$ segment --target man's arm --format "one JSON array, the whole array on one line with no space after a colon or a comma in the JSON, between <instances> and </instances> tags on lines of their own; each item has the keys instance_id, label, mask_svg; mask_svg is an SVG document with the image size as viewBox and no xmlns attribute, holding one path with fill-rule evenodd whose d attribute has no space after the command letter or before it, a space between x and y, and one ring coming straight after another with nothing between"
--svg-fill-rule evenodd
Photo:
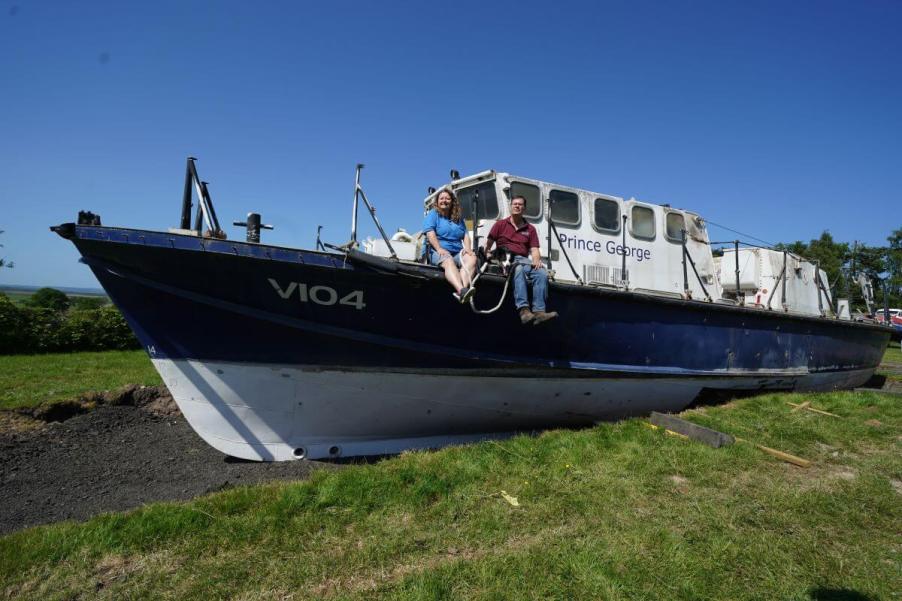
<instances>
[{"instance_id":1,"label":"man's arm","mask_svg":"<svg viewBox=\"0 0 902 601\"><path fill-rule=\"evenodd\" d=\"M538 269L542 267L542 264L540 252L540 245L536 229L530 224L528 228L528 232L530 251L531 261L533 269Z\"/></svg>"},{"instance_id":2,"label":"man's arm","mask_svg":"<svg viewBox=\"0 0 902 601\"><path fill-rule=\"evenodd\" d=\"M496 221L493 225L488 234L486 240L485 249L485 253L487 257L489 256L498 234L499 226L500 222Z\"/></svg>"},{"instance_id":3,"label":"man's arm","mask_svg":"<svg viewBox=\"0 0 902 601\"><path fill-rule=\"evenodd\" d=\"M543 265L541 259L540 250L536 247L532 247L530 251L532 266L535 269L540 269Z\"/></svg>"}]
</instances>

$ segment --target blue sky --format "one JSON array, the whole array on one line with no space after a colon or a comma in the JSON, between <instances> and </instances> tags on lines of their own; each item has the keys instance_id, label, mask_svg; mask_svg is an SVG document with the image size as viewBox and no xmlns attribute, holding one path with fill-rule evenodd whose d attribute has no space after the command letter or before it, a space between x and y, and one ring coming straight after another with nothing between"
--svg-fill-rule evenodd
<instances>
[{"instance_id":1,"label":"blue sky","mask_svg":"<svg viewBox=\"0 0 902 601\"><path fill-rule=\"evenodd\" d=\"M678 206L767 241L810 240L827 228L839 240L882 245L891 230L902 226L902 1L835 2L455 2L72 2L2 0L0 9L0 221L2 254L17 267L0 271L0 284L97 286L71 245L50 233L47 226L73 220L81 208L102 214L104 224L156 229L178 225L185 157L194 155L224 224L255 210L277 228L263 239L276 244L311 247L320 223L326 240L341 244L348 239L355 162L367 163L362 182L386 229L419 229L425 187L444 183L452 166L464 174L491 168L611 194ZM734 234L711 227L712 238L732 239ZM239 228L227 228L231 238L244 238Z\"/></svg>"}]
</instances>

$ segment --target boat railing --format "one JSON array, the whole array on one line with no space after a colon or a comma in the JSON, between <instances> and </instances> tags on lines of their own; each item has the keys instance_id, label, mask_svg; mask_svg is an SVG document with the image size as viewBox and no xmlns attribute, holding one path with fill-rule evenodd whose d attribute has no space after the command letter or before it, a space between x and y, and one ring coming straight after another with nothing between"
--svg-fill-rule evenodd
<instances>
[{"instance_id":1,"label":"boat railing","mask_svg":"<svg viewBox=\"0 0 902 601\"><path fill-rule=\"evenodd\" d=\"M713 245L732 245L734 257L735 288L731 293L736 295L736 302L743 307L745 303L745 294L741 287L739 254L740 246L747 248L782 252L783 257L781 271L775 282L764 306L767 310L772 310L773 299L779 286L781 293L781 306L784 312L790 312L790 307L786 295L786 288L788 269L788 259L790 255L802 263L808 263L814 267L813 280L817 290L818 300L818 311L822 317L828 317L828 308L835 316L839 313L838 308L826 284L820 274L820 262L809 259L780 247L768 246L735 240L722 242L716 241L709 243Z\"/></svg>"},{"instance_id":2,"label":"boat railing","mask_svg":"<svg viewBox=\"0 0 902 601\"><path fill-rule=\"evenodd\" d=\"M687 231L681 228L682 266L684 290L684 296L687 300L692 299L692 295L689 283L687 264L691 266L694 273L707 301L712 303L712 297L708 292L686 245L687 239Z\"/></svg>"},{"instance_id":3,"label":"boat railing","mask_svg":"<svg viewBox=\"0 0 902 601\"><path fill-rule=\"evenodd\" d=\"M356 250L358 246L357 235L358 211L359 201L362 199L370 215L378 229L388 249L393 260L398 261L398 257L390 241L376 215L375 209L368 200L364 191L360 183L360 174L365 164L356 164L355 189L352 211L351 240L340 248L348 250Z\"/></svg>"}]
</instances>

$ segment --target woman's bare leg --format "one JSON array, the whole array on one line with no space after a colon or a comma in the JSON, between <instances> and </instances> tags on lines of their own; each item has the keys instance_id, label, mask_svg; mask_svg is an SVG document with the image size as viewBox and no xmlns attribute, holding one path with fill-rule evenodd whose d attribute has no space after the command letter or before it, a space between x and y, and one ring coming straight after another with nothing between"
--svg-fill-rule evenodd
<instances>
[{"instance_id":1,"label":"woman's bare leg","mask_svg":"<svg viewBox=\"0 0 902 601\"><path fill-rule=\"evenodd\" d=\"M462 256L462 264L463 268L460 270L462 285L467 287L471 285L474 276L476 271L476 257L473 255Z\"/></svg>"},{"instance_id":2,"label":"woman's bare leg","mask_svg":"<svg viewBox=\"0 0 902 601\"><path fill-rule=\"evenodd\" d=\"M460 292L464 285L461 278L461 275L457 268L453 259L449 258L442 262L442 267L443 267L446 279L452 286L456 292Z\"/></svg>"}]
</instances>

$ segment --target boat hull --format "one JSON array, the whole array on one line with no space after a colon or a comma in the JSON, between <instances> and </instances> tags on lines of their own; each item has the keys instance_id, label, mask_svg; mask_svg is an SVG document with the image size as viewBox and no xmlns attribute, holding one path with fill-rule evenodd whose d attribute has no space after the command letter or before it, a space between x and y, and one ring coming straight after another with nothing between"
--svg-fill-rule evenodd
<instances>
[{"instance_id":1,"label":"boat hull","mask_svg":"<svg viewBox=\"0 0 902 601\"><path fill-rule=\"evenodd\" d=\"M189 422L207 442L226 454L249 459L275 460L389 453L554 426L578 426L653 410L679 411L706 390L825 390L858 386L869 378L880 361L889 333L886 328L594 288L552 284L551 302L562 318L543 327L521 326L509 299L499 312L482 316L455 302L437 269L410 266L398 271L389 263L349 261L345 256L153 232L73 225L67 233L138 336ZM503 279L488 277L481 282L477 302L493 306L503 290Z\"/></svg>"}]
</instances>

